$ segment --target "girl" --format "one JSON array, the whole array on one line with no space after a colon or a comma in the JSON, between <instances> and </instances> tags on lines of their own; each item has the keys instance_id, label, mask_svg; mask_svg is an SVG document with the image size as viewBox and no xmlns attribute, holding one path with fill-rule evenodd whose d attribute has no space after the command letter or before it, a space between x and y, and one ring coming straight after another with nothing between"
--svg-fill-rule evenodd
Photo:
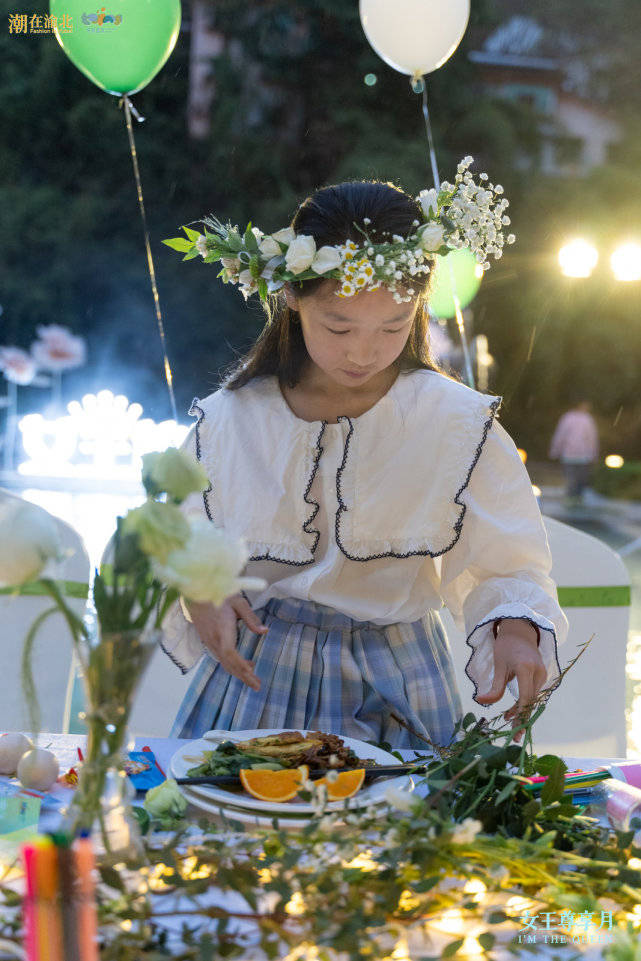
<instances>
[{"instance_id":1,"label":"girl","mask_svg":"<svg viewBox=\"0 0 641 961\"><path fill-rule=\"evenodd\" d=\"M250 555L245 574L264 578L266 589L231 597L222 606L180 603L165 621L164 649L184 673L199 663L172 729L172 736L196 738L209 729L304 728L390 743L395 747L425 747L421 736L446 745L463 713L449 645L438 610L445 603L472 648L466 668L478 704L492 704L509 688L517 702L504 715L509 720L520 714L542 687L559 681L557 646L567 635L567 621L557 602L547 538L530 481L513 441L496 419L501 398L480 393L447 376L431 358L427 341L429 284L416 238L427 207L388 182L348 182L318 190L301 204L290 227L267 238L256 228L242 240L249 253L257 248L253 270L241 271L243 256L223 258L208 234L194 245L205 259L223 259L223 279L241 282L246 297L267 280L278 297L255 344L216 391L191 407L197 422L183 446L201 460L212 482L209 491L191 498L186 507L203 511L213 523L245 539ZM238 236L212 219L209 223L238 250ZM255 264L276 253L258 279ZM353 260L364 235L368 245L363 259ZM278 270L289 272L289 282L273 282ZM438 223L427 224L439 250ZM381 279L372 283L368 265ZM430 216L438 209L431 196Z\"/></svg>"}]
</instances>

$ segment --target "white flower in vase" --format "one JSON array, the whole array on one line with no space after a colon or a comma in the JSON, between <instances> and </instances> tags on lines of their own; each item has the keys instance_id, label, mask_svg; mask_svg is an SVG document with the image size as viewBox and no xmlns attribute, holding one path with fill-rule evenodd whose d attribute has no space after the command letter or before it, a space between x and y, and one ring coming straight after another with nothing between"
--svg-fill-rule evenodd
<instances>
[{"instance_id":1,"label":"white flower in vase","mask_svg":"<svg viewBox=\"0 0 641 961\"><path fill-rule=\"evenodd\" d=\"M4 500L0 499L0 582L2 586L17 587L39 576L49 560L62 558L62 551L57 527L52 517L43 510L26 501L11 497Z\"/></svg>"},{"instance_id":2,"label":"white flower in vase","mask_svg":"<svg viewBox=\"0 0 641 961\"><path fill-rule=\"evenodd\" d=\"M263 579L238 576L249 558L249 553L244 542L238 538L234 538L198 515L189 517L190 534L184 547L172 550L163 564L153 562L154 574L163 582L178 589L185 598L197 602L209 602L219 606L228 598L245 588L255 590L264 588L267 584Z\"/></svg>"}]
</instances>

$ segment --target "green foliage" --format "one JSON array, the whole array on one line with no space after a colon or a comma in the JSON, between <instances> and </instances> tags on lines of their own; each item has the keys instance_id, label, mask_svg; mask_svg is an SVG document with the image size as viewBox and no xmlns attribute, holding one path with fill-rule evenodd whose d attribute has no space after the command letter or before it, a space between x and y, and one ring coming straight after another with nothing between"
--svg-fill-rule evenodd
<instances>
[{"instance_id":1,"label":"green foliage","mask_svg":"<svg viewBox=\"0 0 641 961\"><path fill-rule=\"evenodd\" d=\"M190 138L187 123L191 3L186 0L182 31L168 64L133 101L146 120L134 127L151 243L179 410L184 415L191 398L216 387L219 373L254 340L265 320L257 297L245 304L235 287L216 281L216 271L184 246L186 265L162 239L213 211L234 223L253 222L268 232L288 224L299 202L318 186L354 177L373 177L398 183L413 192L432 184L419 98L410 91L407 78L386 67L364 40L356 5L337 0L276 1L241 6L234 0L212 0L215 28L228 42L214 61L210 133L203 141ZM428 94L440 174L450 180L457 161L468 152L475 157L474 171L485 170L505 188L517 242L487 274L474 304L474 333L486 333L497 364L490 389L504 395L503 422L533 457L544 457L555 422L575 387L594 397L602 432L627 457L636 446L641 403L636 386L641 354L635 284L615 284L608 273L607 254L618 238L636 231L641 215L641 190L636 172L641 154L640 89L636 72L639 7L630 0L612 0L604 20L600 0L586 0L578 23L574 6L539 0L527 10L556 33L571 32L595 72L595 91L607 91L601 108L623 124L623 138L608 164L583 179L524 175L515 162L517 155L537 157L541 144L533 109L483 93L478 68L466 56L510 11L507 6L485 1L473 4L470 25L462 44L444 68L429 75ZM117 99L99 91L71 63L49 35L12 36L1 33L0 162L5 175L0 190L4 220L2 268L2 342L28 347L37 325L50 318L88 337L90 367L67 377L69 395L109 386L143 403L151 416L166 417L168 406L150 282L123 114ZM559 276L555 253L565 235L576 230L591 234L602 252L602 264L589 281L573 283ZM22 390L24 408L42 404L39 391ZM0 0L3 15L16 11L6 0ZM378 77L373 87L362 82L368 72Z\"/></svg>"}]
</instances>

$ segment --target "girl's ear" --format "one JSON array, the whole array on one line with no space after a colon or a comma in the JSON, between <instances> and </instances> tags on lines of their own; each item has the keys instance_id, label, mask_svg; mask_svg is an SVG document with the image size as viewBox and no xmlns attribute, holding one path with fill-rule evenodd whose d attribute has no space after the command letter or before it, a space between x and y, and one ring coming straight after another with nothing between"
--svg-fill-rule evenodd
<instances>
[{"instance_id":1,"label":"girl's ear","mask_svg":"<svg viewBox=\"0 0 641 961\"><path fill-rule=\"evenodd\" d=\"M286 283L283 289L288 307L292 310L299 310L299 301L290 284Z\"/></svg>"}]
</instances>

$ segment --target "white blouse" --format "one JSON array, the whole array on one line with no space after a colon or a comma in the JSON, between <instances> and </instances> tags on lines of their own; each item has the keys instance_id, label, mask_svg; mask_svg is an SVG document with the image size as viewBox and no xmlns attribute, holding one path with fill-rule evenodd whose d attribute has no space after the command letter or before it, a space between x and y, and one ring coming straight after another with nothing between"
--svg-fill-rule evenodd
<instances>
[{"instance_id":1,"label":"white blouse","mask_svg":"<svg viewBox=\"0 0 641 961\"><path fill-rule=\"evenodd\" d=\"M212 482L210 491L189 498L184 509L204 511L211 521L244 539L251 553L244 574L264 578L267 588L245 594L256 611L272 597L294 597L323 603L351 617L383 625L418 620L429 610L447 606L472 650L465 670L478 693L488 691L493 678L493 621L501 617L527 618L540 627L540 652L551 684L560 674L556 647L567 638L568 625L549 574L552 562L543 522L531 482L513 441L496 418L502 398L485 395L430 370L402 371L390 389L372 408L359 417L340 416L337 423L301 420L289 407L274 376L259 376L235 392L221 389L191 407L199 422L182 445L201 460ZM185 673L198 660L204 649L183 605L175 605L165 621L164 649ZM518 699L518 683L514 678L507 687Z\"/></svg>"}]
</instances>

